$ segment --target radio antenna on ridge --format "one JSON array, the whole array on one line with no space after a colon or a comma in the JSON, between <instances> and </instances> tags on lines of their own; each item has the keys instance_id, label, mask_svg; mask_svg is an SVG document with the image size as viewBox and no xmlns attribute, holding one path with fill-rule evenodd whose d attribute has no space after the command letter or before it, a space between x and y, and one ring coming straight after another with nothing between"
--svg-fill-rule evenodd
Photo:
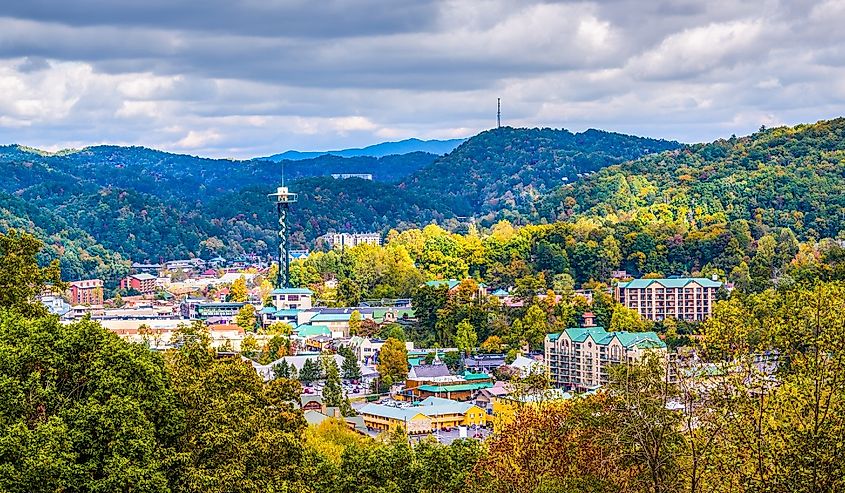
<instances>
[{"instance_id":1,"label":"radio antenna on ridge","mask_svg":"<svg viewBox=\"0 0 845 493\"><path fill-rule=\"evenodd\" d=\"M501 128L501 98L497 98L497 128Z\"/></svg>"}]
</instances>

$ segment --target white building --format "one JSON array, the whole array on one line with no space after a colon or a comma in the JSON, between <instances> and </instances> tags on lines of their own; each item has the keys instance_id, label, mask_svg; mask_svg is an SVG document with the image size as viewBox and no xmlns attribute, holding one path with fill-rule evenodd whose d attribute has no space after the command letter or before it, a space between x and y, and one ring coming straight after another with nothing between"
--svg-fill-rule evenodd
<instances>
[{"instance_id":1,"label":"white building","mask_svg":"<svg viewBox=\"0 0 845 493\"><path fill-rule=\"evenodd\" d=\"M352 247L363 244L381 245L381 235L375 231L370 233L330 233L323 235L318 238L318 241L323 241L333 248Z\"/></svg>"}]
</instances>

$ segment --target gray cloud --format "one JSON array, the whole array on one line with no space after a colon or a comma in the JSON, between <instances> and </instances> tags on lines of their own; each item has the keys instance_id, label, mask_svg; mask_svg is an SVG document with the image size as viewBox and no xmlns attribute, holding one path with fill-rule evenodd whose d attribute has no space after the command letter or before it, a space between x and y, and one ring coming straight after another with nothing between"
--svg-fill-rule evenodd
<instances>
[{"instance_id":1,"label":"gray cloud","mask_svg":"<svg viewBox=\"0 0 845 493\"><path fill-rule=\"evenodd\" d=\"M415 136L431 138L469 135L493 125L495 97L503 97L505 122L517 126L563 126L576 130L593 127L696 142L754 130L762 124L794 123L838 116L845 108L844 6L841 1L762 0L758 2L675 0L606 0L593 2L480 0L426 1L298 1L212 0L198 4L185 1L33 0L0 5L0 135L5 140L52 149L106 142L147 145L171 150L218 156L250 157L291 148L314 149L364 145L383 140Z\"/></svg>"}]
</instances>

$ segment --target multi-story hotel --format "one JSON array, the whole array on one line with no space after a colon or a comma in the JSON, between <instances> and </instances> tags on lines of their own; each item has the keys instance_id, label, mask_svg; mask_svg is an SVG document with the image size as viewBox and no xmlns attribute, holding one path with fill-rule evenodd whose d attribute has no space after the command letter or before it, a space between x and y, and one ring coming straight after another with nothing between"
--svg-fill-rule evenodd
<instances>
[{"instance_id":1,"label":"multi-story hotel","mask_svg":"<svg viewBox=\"0 0 845 493\"><path fill-rule=\"evenodd\" d=\"M138 274L133 274L125 278L120 280L120 288L128 290L133 289L139 293L144 294L150 294L156 292L156 277L146 273L140 273Z\"/></svg>"},{"instance_id":2,"label":"multi-story hotel","mask_svg":"<svg viewBox=\"0 0 845 493\"><path fill-rule=\"evenodd\" d=\"M381 235L376 232L370 233L328 233L321 236L316 240L324 242L334 248L352 247L363 244L381 245Z\"/></svg>"},{"instance_id":3,"label":"multi-story hotel","mask_svg":"<svg viewBox=\"0 0 845 493\"><path fill-rule=\"evenodd\" d=\"M582 391L606 384L608 380L607 369L609 365L638 361L650 352L657 352L665 357L667 353L666 344L653 332L636 333L623 331L609 332L600 327L567 328L564 332L547 335L544 342L544 361L549 370L550 379L556 386L578 391Z\"/></svg>"},{"instance_id":4,"label":"multi-story hotel","mask_svg":"<svg viewBox=\"0 0 845 493\"><path fill-rule=\"evenodd\" d=\"M645 319L656 321L672 318L680 320L701 321L711 316L713 304L716 299L716 292L722 286L721 282L705 278L676 278L674 279L638 279L617 284L615 291L615 297L618 302L627 307L635 310Z\"/></svg>"},{"instance_id":5,"label":"multi-story hotel","mask_svg":"<svg viewBox=\"0 0 845 493\"><path fill-rule=\"evenodd\" d=\"M69 283L68 292L71 305L103 305L103 281L99 279L90 279L86 280L74 281Z\"/></svg>"}]
</instances>

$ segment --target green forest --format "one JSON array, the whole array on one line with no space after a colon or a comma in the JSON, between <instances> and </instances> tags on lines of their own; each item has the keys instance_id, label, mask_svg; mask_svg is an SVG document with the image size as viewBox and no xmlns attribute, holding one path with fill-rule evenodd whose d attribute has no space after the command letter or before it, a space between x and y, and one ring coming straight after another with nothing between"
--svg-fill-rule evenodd
<instances>
[{"instance_id":1,"label":"green forest","mask_svg":"<svg viewBox=\"0 0 845 493\"><path fill-rule=\"evenodd\" d=\"M416 154L379 158L343 158L328 156L286 164L286 176L301 200L291 211L291 244L296 247L311 247L314 238L328 231L404 231L436 223L448 230L468 233L471 222L482 237L492 235L495 224L504 219L515 225L548 224L563 230L597 224L595 242L602 242L610 229L625 257L618 263L631 272L659 271L668 274L705 269L707 264L728 274L739 262L718 258L752 251L758 238L786 227L801 241L815 242L838 236L843 216L843 119L763 130L750 136L691 146L595 131L573 134L563 130L502 128L478 134L444 157ZM153 261L171 258L273 252L275 218L266 195L280 179L280 165L261 161L235 162L169 154L144 148L102 147L49 155L14 146L0 149L0 160L8 177L0 187L0 226L33 230L45 243L47 253L61 256L66 279L94 276L112 280L125 273L129 261ZM567 249L577 282L605 279ZM376 181L356 179L337 180L321 176L333 171L374 173ZM627 253L626 243L638 243Z\"/></svg>"},{"instance_id":2,"label":"green forest","mask_svg":"<svg viewBox=\"0 0 845 493\"><path fill-rule=\"evenodd\" d=\"M0 162L7 174L0 188L0 228L19 227L37 232L50 253L61 255L66 279L97 276L112 283L126 272L130 260L139 262L188 257L238 256L246 252L267 255L275 251L275 212L267 196L282 179L282 164L263 161L232 161L171 154L140 147L100 146L51 154L16 146L0 147ZM327 156L283 163L286 182L300 197L290 216L291 246L310 247L316 237L330 231L376 231L385 233L391 228L422 227L432 222L459 227L458 217L510 212L570 178L649 153L679 147L675 143L596 131L574 134L565 130L500 128L477 135L443 158L420 152L376 158ZM355 179L336 180L327 175L338 173L372 173L374 181Z\"/></svg>"}]
</instances>

